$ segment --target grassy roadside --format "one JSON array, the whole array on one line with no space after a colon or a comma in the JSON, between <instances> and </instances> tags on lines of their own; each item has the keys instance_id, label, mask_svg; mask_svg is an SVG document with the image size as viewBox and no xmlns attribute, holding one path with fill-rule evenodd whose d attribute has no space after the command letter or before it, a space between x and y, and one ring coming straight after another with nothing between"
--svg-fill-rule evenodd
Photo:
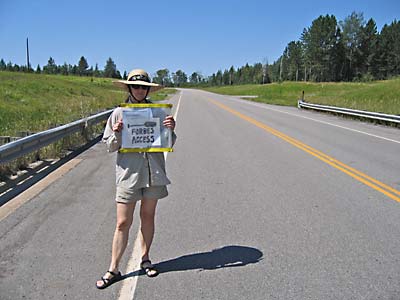
<instances>
[{"instance_id":1,"label":"grassy roadside","mask_svg":"<svg viewBox=\"0 0 400 300\"><path fill-rule=\"evenodd\" d=\"M22 132L39 132L61 124L65 124L114 107L126 100L126 92L113 85L112 79L53 75L45 75L8 72L0 72L0 136L20 136ZM12 175L27 167L30 163L39 159L57 158L66 156L71 150L83 145L103 131L103 124L99 124L90 128L83 134L79 132L66 137L33 153L17 159L9 163L0 166L0 182L6 180ZM173 89L162 89L148 95L155 101L166 99L177 90Z\"/></svg>"},{"instance_id":2,"label":"grassy roadside","mask_svg":"<svg viewBox=\"0 0 400 300\"><path fill-rule=\"evenodd\" d=\"M157 101L164 100L168 99L177 92L177 90L172 88L163 88L163 89L156 91L155 92L150 94L149 97L151 101Z\"/></svg>"},{"instance_id":3,"label":"grassy roadside","mask_svg":"<svg viewBox=\"0 0 400 300\"><path fill-rule=\"evenodd\" d=\"M14 136L23 131L39 132L60 124L65 124L76 120L116 106L126 98L126 93L112 84L112 79L53 75L44 75L9 72L0 72L0 135L6 135ZM233 95L250 95L258 97L250 100L273 104L295 106L303 91L307 102L392 114L400 114L400 77L391 80L362 83L319 83L287 82L264 85L252 85L230 86L207 88L206 90L222 94ZM177 91L173 89L165 88L150 94L151 100L155 101L167 99Z\"/></svg>"},{"instance_id":4,"label":"grassy roadside","mask_svg":"<svg viewBox=\"0 0 400 300\"><path fill-rule=\"evenodd\" d=\"M126 94L124 91L113 85L111 79L52 75L29 74L10 72L0 72L0 136L14 136L21 131L28 131L35 132L42 131L61 124L65 124L113 107L124 101ZM163 89L150 94L151 99L156 100L164 99L175 91L172 89Z\"/></svg>"},{"instance_id":5,"label":"grassy roadside","mask_svg":"<svg viewBox=\"0 0 400 300\"><path fill-rule=\"evenodd\" d=\"M394 79L382 81L376 81L365 83L316 83L290 82L276 83L265 85L252 85L230 86L207 88L205 90L217 93L229 95L248 95L257 97L249 100L271 104L290 106L297 106L297 100L301 98L303 90L305 93L305 101L312 103L356 109L397 115L400 114L400 77Z\"/></svg>"}]
</instances>

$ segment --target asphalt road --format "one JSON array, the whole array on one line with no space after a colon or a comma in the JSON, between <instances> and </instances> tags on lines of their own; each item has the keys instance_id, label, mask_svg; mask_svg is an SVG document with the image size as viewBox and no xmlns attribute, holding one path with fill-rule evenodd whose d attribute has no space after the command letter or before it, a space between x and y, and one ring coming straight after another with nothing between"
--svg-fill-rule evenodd
<instances>
[{"instance_id":1,"label":"asphalt road","mask_svg":"<svg viewBox=\"0 0 400 300\"><path fill-rule=\"evenodd\" d=\"M114 186L115 154L107 154L104 145L98 144L79 156L80 163L0 222L0 299L119 299L175 299L400 299L400 130L287 107L270 106L194 90L183 90L170 101L178 110L176 131L178 138L174 151L167 156L168 175L173 183L169 188L170 196L159 201L156 234L150 255L162 274L150 280L135 269L124 269L136 254L133 250L139 223L136 211L129 245L121 264L123 272L128 278L102 291L95 289L95 283L108 267L115 221ZM119 292L125 283L129 292Z\"/></svg>"}]
</instances>

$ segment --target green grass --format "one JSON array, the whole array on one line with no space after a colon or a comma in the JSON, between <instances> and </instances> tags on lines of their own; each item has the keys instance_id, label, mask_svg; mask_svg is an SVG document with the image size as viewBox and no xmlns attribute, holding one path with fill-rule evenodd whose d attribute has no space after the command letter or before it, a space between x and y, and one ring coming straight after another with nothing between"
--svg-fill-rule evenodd
<instances>
[{"instance_id":1,"label":"green grass","mask_svg":"<svg viewBox=\"0 0 400 300\"><path fill-rule=\"evenodd\" d=\"M23 131L39 132L61 124L65 124L98 112L114 107L125 100L126 93L113 85L111 79L50 75L29 74L9 72L0 72L0 136L16 136L18 132ZM208 88L207 90L218 93L232 95L255 95L259 97L251 100L273 104L296 106L303 90L305 91L305 100L312 103L322 104L392 114L400 114L400 77L391 80L362 83L314 83L292 82L275 83L266 85L248 85ZM177 90L165 88L150 94L150 98L155 101L167 99Z\"/></svg>"},{"instance_id":2,"label":"green grass","mask_svg":"<svg viewBox=\"0 0 400 300\"><path fill-rule=\"evenodd\" d=\"M65 124L116 106L124 101L126 97L126 93L122 90L114 86L111 79L54 75L49 75L29 74L9 72L0 72L0 136L18 136L18 132L22 131L39 132L61 124ZM164 89L149 95L153 99L161 98L165 99L165 95L174 92Z\"/></svg>"},{"instance_id":3,"label":"green grass","mask_svg":"<svg viewBox=\"0 0 400 300\"><path fill-rule=\"evenodd\" d=\"M172 88L166 88L153 92L150 96L150 100L153 101L157 101L169 99L171 96L177 92L177 90Z\"/></svg>"},{"instance_id":4,"label":"green grass","mask_svg":"<svg viewBox=\"0 0 400 300\"><path fill-rule=\"evenodd\" d=\"M356 109L391 114L400 114L400 78L397 78L389 80L381 81L376 81L365 83L316 83L290 82L276 83L265 85L251 85L231 86L208 88L206 90L217 93L229 95L252 95L259 97L249 100L266 103L289 106L297 106L297 100L301 98L303 90L305 93L305 101L312 103Z\"/></svg>"}]
</instances>

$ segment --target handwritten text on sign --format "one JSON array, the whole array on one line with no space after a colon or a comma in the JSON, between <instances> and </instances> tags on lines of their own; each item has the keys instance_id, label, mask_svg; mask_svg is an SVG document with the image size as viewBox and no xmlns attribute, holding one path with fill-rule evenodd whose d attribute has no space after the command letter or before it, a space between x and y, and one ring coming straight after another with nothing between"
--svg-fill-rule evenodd
<instances>
[{"instance_id":1,"label":"handwritten text on sign","mask_svg":"<svg viewBox=\"0 0 400 300\"><path fill-rule=\"evenodd\" d=\"M150 109L143 109L143 110L132 112L123 112L123 120L124 128L122 131L122 148L146 148L157 147L161 146L161 141L160 134L161 130L160 123L160 118L153 118Z\"/></svg>"}]
</instances>

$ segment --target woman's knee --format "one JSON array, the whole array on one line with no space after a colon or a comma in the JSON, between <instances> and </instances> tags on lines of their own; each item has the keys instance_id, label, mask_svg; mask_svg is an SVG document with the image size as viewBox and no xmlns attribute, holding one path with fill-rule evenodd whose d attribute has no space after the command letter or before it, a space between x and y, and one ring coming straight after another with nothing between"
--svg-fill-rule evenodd
<instances>
[{"instance_id":1,"label":"woman's knee","mask_svg":"<svg viewBox=\"0 0 400 300\"><path fill-rule=\"evenodd\" d=\"M129 230L133 220L133 216L135 205L134 203L128 203L130 204L122 203L117 203L117 222L116 226L117 230L123 231L124 230Z\"/></svg>"},{"instance_id":2,"label":"woman's knee","mask_svg":"<svg viewBox=\"0 0 400 300\"><path fill-rule=\"evenodd\" d=\"M132 223L132 221L133 220L129 219L124 218L124 219L117 220L116 229L119 231L124 231L129 230L130 227Z\"/></svg>"}]
</instances>

